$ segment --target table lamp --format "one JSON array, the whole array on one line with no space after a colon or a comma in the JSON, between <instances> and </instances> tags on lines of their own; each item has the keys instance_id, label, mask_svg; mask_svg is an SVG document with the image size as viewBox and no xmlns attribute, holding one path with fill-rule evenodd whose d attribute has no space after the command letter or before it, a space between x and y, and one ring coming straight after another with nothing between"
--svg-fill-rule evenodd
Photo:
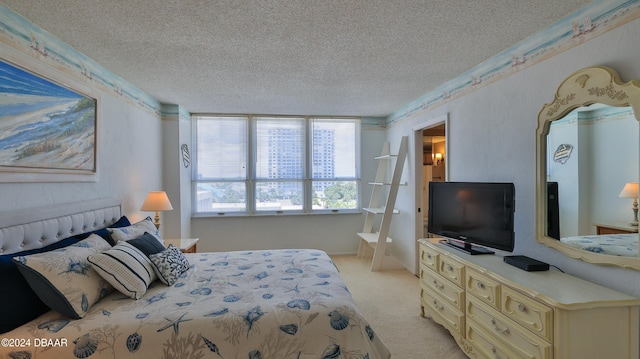
<instances>
[{"instance_id":1,"label":"table lamp","mask_svg":"<svg viewBox=\"0 0 640 359\"><path fill-rule=\"evenodd\" d=\"M159 215L159 211L163 211L172 210L173 208L165 191L153 191L148 194L141 208L141 211L155 211L155 219L154 224L158 230L160 226Z\"/></svg>"},{"instance_id":2,"label":"table lamp","mask_svg":"<svg viewBox=\"0 0 640 359\"><path fill-rule=\"evenodd\" d=\"M634 217L633 221L629 223L632 226L638 226L638 200L639 182L629 182L625 184L625 185L619 195L619 197L629 198L633 198L633 203L632 210L633 208Z\"/></svg>"}]
</instances>

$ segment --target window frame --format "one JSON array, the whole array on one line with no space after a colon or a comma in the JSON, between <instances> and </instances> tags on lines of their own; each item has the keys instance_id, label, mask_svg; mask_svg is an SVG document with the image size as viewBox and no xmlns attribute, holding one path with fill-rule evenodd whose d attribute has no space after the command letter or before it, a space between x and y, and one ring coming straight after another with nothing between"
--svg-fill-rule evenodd
<instances>
[{"instance_id":1,"label":"window frame","mask_svg":"<svg viewBox=\"0 0 640 359\"><path fill-rule=\"evenodd\" d=\"M350 116L278 115L195 113L191 115L192 127L192 167L191 171L192 205L192 217L233 217L283 215L304 215L360 213L362 208L361 169L361 134L362 118ZM245 118L247 122L245 150L247 155L246 172L246 179L198 179L198 122L199 117L222 118L226 117ZM257 178L257 120L261 118L286 119L302 119L304 123L304 161L303 179L281 179ZM329 121L334 120L355 123L354 153L355 177L314 178L313 169L313 120ZM244 211L198 211L198 187L199 183L244 183L246 200ZM291 210L284 209L278 210L258 210L256 197L258 184L269 182L302 182L303 199L302 208ZM315 182L354 182L356 186L357 199L355 208L313 209L313 190Z\"/></svg>"}]
</instances>

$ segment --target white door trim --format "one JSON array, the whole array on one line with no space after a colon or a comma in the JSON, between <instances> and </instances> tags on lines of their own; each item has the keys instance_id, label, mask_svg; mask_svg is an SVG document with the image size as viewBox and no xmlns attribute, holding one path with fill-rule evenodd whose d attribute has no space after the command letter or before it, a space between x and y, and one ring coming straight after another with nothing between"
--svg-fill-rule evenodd
<instances>
[{"instance_id":1,"label":"white door trim","mask_svg":"<svg viewBox=\"0 0 640 359\"><path fill-rule=\"evenodd\" d=\"M416 212L420 207L423 212L425 204L422 203L423 193L423 147L422 130L429 128L442 123L445 123L445 134L446 140L445 145L446 161L450 164L449 137L449 114L446 113L412 126L414 133L414 158L415 178L414 180L415 186L414 190L415 196L414 200ZM423 237L423 228L424 224L422 212L415 214L415 251L416 255L414 273L419 274L419 247L417 239ZM445 168L445 180L449 180L449 164Z\"/></svg>"}]
</instances>

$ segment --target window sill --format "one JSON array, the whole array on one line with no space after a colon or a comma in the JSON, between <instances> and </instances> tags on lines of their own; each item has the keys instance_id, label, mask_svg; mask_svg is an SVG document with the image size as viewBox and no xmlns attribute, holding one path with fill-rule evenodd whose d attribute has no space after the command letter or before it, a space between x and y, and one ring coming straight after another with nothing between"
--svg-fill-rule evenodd
<instances>
[{"instance_id":1,"label":"window sill","mask_svg":"<svg viewBox=\"0 0 640 359\"><path fill-rule=\"evenodd\" d=\"M255 217L272 217L295 216L307 216L330 215L345 215L362 214L362 209L345 210L340 210L334 211L330 210L322 211L316 211L308 213L300 212L284 212L280 213L274 212L269 212L248 214L244 212L235 212L213 213L215 212L207 213L195 213L191 215L191 218L197 219L198 218L233 218L242 217L246 218Z\"/></svg>"}]
</instances>

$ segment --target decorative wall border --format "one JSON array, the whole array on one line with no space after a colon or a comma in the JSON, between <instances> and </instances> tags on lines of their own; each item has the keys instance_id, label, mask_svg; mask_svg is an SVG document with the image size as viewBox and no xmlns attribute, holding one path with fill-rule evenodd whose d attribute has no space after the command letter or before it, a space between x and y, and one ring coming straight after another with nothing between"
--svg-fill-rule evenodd
<instances>
[{"instance_id":1,"label":"decorative wall border","mask_svg":"<svg viewBox=\"0 0 640 359\"><path fill-rule=\"evenodd\" d=\"M436 107L522 70L640 17L640 0L615 0L613 1L595 2L498 54L410 103L384 119L382 127L387 127ZM161 116L161 104L157 100L113 73L44 30L4 6L0 4L0 42L62 71L73 78L88 82L97 87L121 97L124 101Z\"/></svg>"},{"instance_id":2,"label":"decorative wall border","mask_svg":"<svg viewBox=\"0 0 640 359\"><path fill-rule=\"evenodd\" d=\"M28 20L4 6L0 4L0 43L8 46L56 69L75 79L91 85L105 92L119 97L125 102L160 116L160 102L149 95L103 67L93 60L81 53L46 31L33 24Z\"/></svg>"},{"instance_id":3,"label":"decorative wall border","mask_svg":"<svg viewBox=\"0 0 640 359\"><path fill-rule=\"evenodd\" d=\"M596 1L515 45L505 50L464 73L440 86L387 117L385 122L388 127L432 109L438 106L502 79L547 59L634 20L640 18L640 0L609 0L607 1Z\"/></svg>"}]
</instances>

